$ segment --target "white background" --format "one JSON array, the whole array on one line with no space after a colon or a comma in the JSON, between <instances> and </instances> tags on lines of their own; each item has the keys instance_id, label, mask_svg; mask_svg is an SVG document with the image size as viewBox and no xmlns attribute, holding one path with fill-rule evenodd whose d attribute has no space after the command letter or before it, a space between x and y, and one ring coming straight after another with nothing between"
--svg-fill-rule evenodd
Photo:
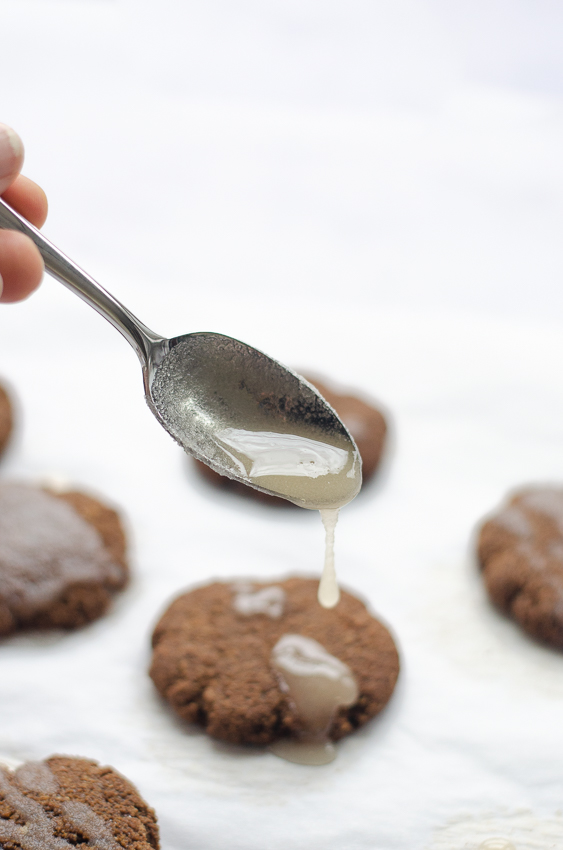
<instances>
[{"instance_id":1,"label":"white background","mask_svg":"<svg viewBox=\"0 0 563 850\"><path fill-rule=\"evenodd\" d=\"M13 758L39 758L54 752L77 753L113 764L134 780L160 817L163 850L276 850L287 849L473 850L490 835L510 835L517 849L562 846L563 661L558 653L536 646L488 607L471 558L471 530L511 487L532 481L563 481L563 301L561 241L563 198L563 62L560 45L563 9L555 0L388 0L243 0L0 0L0 118L20 131L27 148L25 172L44 186L51 202L45 233L155 330L170 336L194 330L217 330L239 337L286 362L356 387L385 404L393 421L392 445L379 481L343 513L336 538L339 573L390 624L400 647L403 669L397 692L384 715L341 745L336 763L319 769L291 766L266 753L228 749L180 726L156 697L146 674L150 630L167 601L179 589L215 576L316 573L322 558L321 524L313 514L269 510L209 491L145 407L136 356L110 326L51 278L28 303L0 308L0 369L20 400L19 434L2 466L2 476L35 480L56 473L123 506L130 532L135 580L107 618L75 635L13 638L0 646L0 753Z\"/></svg>"}]
</instances>

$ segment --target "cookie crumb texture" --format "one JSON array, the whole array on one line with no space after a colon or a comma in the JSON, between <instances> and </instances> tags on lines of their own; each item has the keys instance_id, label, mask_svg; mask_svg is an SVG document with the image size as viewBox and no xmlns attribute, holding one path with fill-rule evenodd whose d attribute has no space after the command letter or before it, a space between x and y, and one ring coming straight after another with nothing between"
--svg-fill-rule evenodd
<instances>
[{"instance_id":1,"label":"cookie crumb texture","mask_svg":"<svg viewBox=\"0 0 563 850\"><path fill-rule=\"evenodd\" d=\"M266 612L247 616L236 609L233 601L236 590L230 584L216 583L193 590L176 599L160 620L153 634L154 651L150 674L159 692L184 720L202 725L211 736L230 742L266 745L282 737L300 733L301 725L295 707L283 691L271 666L272 649L283 634L299 634L313 639L351 668L359 686L359 698L351 707L338 709L330 729L330 738L336 740L354 731L383 709L392 694L399 671L398 654L391 635L381 623L369 614L363 603L344 591L339 605L328 612L317 603L318 580L291 578L274 584L252 583L256 591L273 586L283 589L285 601L281 616L272 617Z\"/></svg>"},{"instance_id":2,"label":"cookie crumb texture","mask_svg":"<svg viewBox=\"0 0 563 850\"><path fill-rule=\"evenodd\" d=\"M114 593L126 585L129 575L126 559L126 541L118 514L97 500L80 492L52 493L23 484L3 483L0 487L0 635L5 635L20 629L43 628L71 629L84 625L105 613Z\"/></svg>"},{"instance_id":3,"label":"cookie crumb texture","mask_svg":"<svg viewBox=\"0 0 563 850\"><path fill-rule=\"evenodd\" d=\"M0 456L6 448L13 430L13 408L8 393L4 387L0 384Z\"/></svg>"},{"instance_id":4,"label":"cookie crumb texture","mask_svg":"<svg viewBox=\"0 0 563 850\"><path fill-rule=\"evenodd\" d=\"M518 622L527 633L539 640L558 648L563 648L563 489L549 487L526 488L513 496L509 503L483 525L478 538L478 556L488 593L495 606Z\"/></svg>"},{"instance_id":5,"label":"cookie crumb texture","mask_svg":"<svg viewBox=\"0 0 563 850\"><path fill-rule=\"evenodd\" d=\"M305 379L314 386L334 409L355 440L362 459L362 470L363 486L372 478L379 465L385 444L387 425L385 418L379 410L353 394L338 394L315 377L314 378L304 375ZM287 507L295 507L292 503L285 499L264 493L242 483L221 475L203 463L194 459L194 463L202 476L216 486L265 503Z\"/></svg>"},{"instance_id":6,"label":"cookie crumb texture","mask_svg":"<svg viewBox=\"0 0 563 850\"><path fill-rule=\"evenodd\" d=\"M95 761L61 756L54 756L41 762L28 762L12 772L0 767L0 847L4 850L63 850L67 847L94 848L101 850L148 850L160 847L155 813L142 799L133 785L112 768L99 766Z\"/></svg>"}]
</instances>

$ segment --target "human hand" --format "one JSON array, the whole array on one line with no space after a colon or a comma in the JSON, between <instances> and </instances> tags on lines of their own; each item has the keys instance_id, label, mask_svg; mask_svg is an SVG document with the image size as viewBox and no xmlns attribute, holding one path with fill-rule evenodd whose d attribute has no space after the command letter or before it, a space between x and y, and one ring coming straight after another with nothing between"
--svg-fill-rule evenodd
<instances>
[{"instance_id":1,"label":"human hand","mask_svg":"<svg viewBox=\"0 0 563 850\"><path fill-rule=\"evenodd\" d=\"M32 181L19 173L23 164L24 152L23 145L18 135L6 125L0 123L0 194L7 203L37 227L41 227L47 217L47 199L42 189ZM29 238L16 231L0 230L0 302L11 302L23 300L39 285L43 274L43 262L38 250Z\"/></svg>"}]
</instances>

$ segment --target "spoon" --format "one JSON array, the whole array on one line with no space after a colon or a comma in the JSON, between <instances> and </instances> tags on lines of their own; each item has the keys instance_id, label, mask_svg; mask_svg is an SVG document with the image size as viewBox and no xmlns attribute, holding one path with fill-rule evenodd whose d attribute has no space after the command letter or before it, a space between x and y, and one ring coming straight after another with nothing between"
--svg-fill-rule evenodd
<instances>
[{"instance_id":1,"label":"spoon","mask_svg":"<svg viewBox=\"0 0 563 850\"><path fill-rule=\"evenodd\" d=\"M307 508L332 509L348 503L361 487L361 460L353 439L333 409L308 382L260 351L228 336L209 332L193 333L167 339L153 332L49 241L25 219L0 199L0 228L20 231L32 239L42 255L47 272L74 292L111 323L135 349L142 365L145 395L148 405L162 426L188 452L220 473L270 494L281 496Z\"/></svg>"}]
</instances>

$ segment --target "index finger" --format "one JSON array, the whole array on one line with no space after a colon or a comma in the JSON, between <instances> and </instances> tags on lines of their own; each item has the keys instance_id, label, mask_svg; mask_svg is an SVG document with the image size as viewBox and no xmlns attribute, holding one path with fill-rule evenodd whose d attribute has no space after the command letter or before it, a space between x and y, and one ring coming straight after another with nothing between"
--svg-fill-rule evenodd
<instances>
[{"instance_id":1,"label":"index finger","mask_svg":"<svg viewBox=\"0 0 563 850\"><path fill-rule=\"evenodd\" d=\"M46 196L43 190L38 185L28 178L20 174L8 189L2 193L2 197L10 206L38 228L42 226L46 219L48 210L48 204Z\"/></svg>"}]
</instances>

